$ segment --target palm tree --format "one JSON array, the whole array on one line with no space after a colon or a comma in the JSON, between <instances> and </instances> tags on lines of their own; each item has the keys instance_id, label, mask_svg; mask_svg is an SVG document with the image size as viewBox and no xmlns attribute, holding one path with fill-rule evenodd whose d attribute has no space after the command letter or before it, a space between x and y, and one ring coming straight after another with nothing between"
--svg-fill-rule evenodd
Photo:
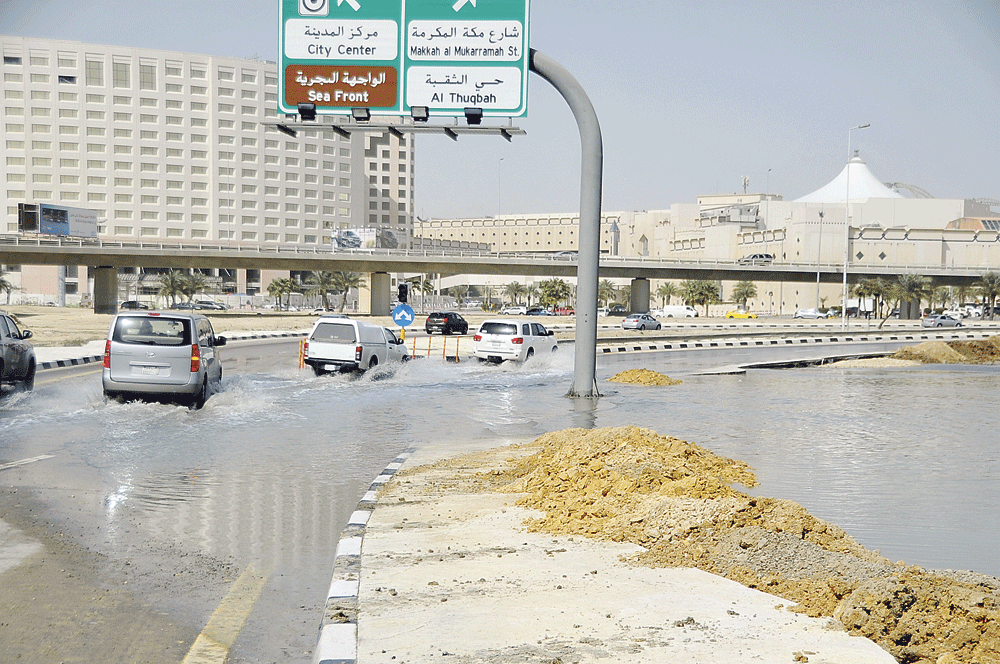
<instances>
[{"instance_id":1,"label":"palm tree","mask_svg":"<svg viewBox=\"0 0 1000 664\"><path fill-rule=\"evenodd\" d=\"M165 273L160 275L158 280L160 285L157 294L170 302L170 306L176 305L177 296L184 294L184 280L185 276L182 272L172 269Z\"/></svg>"},{"instance_id":2,"label":"palm tree","mask_svg":"<svg viewBox=\"0 0 1000 664\"><path fill-rule=\"evenodd\" d=\"M0 292L6 292L6 304L10 305L10 295L17 288L6 278L7 272L3 271L0 271Z\"/></svg>"},{"instance_id":3,"label":"palm tree","mask_svg":"<svg viewBox=\"0 0 1000 664\"><path fill-rule=\"evenodd\" d=\"M311 271L304 282L312 287L306 292L311 296L320 295L322 299L322 304L325 311L330 309L328 296L330 292L334 290L336 285L336 279L334 273L329 271Z\"/></svg>"},{"instance_id":4,"label":"palm tree","mask_svg":"<svg viewBox=\"0 0 1000 664\"><path fill-rule=\"evenodd\" d=\"M891 298L891 288L887 282L881 278L865 278L858 284L854 286L853 293L859 298L873 298L875 301L875 311L880 312L886 300ZM880 316L880 313L875 314Z\"/></svg>"},{"instance_id":5,"label":"palm tree","mask_svg":"<svg viewBox=\"0 0 1000 664\"><path fill-rule=\"evenodd\" d=\"M194 297L197 293L206 290L208 283L207 278L205 274L197 270L191 273L183 275L181 279L181 293L187 297L188 302L192 301Z\"/></svg>"},{"instance_id":6,"label":"palm tree","mask_svg":"<svg viewBox=\"0 0 1000 664\"><path fill-rule=\"evenodd\" d=\"M902 316L902 305L904 301L909 302L915 301L919 310L920 301L927 296L929 284L928 279L922 276L908 274L899 275L897 282L888 288L886 297L890 300L896 301ZM891 309L879 325L880 329L891 313Z\"/></svg>"},{"instance_id":7,"label":"palm tree","mask_svg":"<svg viewBox=\"0 0 1000 664\"><path fill-rule=\"evenodd\" d=\"M947 308L949 299L951 294L950 289L946 286L938 286L932 288L929 295L930 305L933 308L935 301L941 304L942 308Z\"/></svg>"},{"instance_id":8,"label":"palm tree","mask_svg":"<svg viewBox=\"0 0 1000 664\"><path fill-rule=\"evenodd\" d=\"M598 300L606 306L615 298L616 288L613 282L607 279L599 281L598 290Z\"/></svg>"},{"instance_id":9,"label":"palm tree","mask_svg":"<svg viewBox=\"0 0 1000 664\"><path fill-rule=\"evenodd\" d=\"M517 305L521 297L527 295L528 288L516 281L514 281L504 286L503 292L504 296L508 298L511 305Z\"/></svg>"},{"instance_id":10,"label":"palm tree","mask_svg":"<svg viewBox=\"0 0 1000 664\"><path fill-rule=\"evenodd\" d=\"M539 285L541 293L540 303L544 306L549 307L556 306L561 302L568 299L571 293L569 285L560 278L556 277L542 281Z\"/></svg>"},{"instance_id":11,"label":"palm tree","mask_svg":"<svg viewBox=\"0 0 1000 664\"><path fill-rule=\"evenodd\" d=\"M534 284L529 287L526 287L526 291L525 293L527 301L526 303L529 307L533 301L537 302L540 295L539 287Z\"/></svg>"},{"instance_id":12,"label":"palm tree","mask_svg":"<svg viewBox=\"0 0 1000 664\"><path fill-rule=\"evenodd\" d=\"M343 311L346 305L347 297L349 292L354 289L361 288L366 284L361 274L357 272L346 272L340 271L333 273L334 277L334 286L331 290L334 292L342 295L339 311Z\"/></svg>"},{"instance_id":13,"label":"palm tree","mask_svg":"<svg viewBox=\"0 0 1000 664\"><path fill-rule=\"evenodd\" d=\"M704 305L706 308L706 317L708 314L708 306L720 301L719 289L717 284L712 281L700 280L686 280L681 283L681 297L685 304L692 306Z\"/></svg>"},{"instance_id":14,"label":"palm tree","mask_svg":"<svg viewBox=\"0 0 1000 664\"><path fill-rule=\"evenodd\" d=\"M747 301L757 297L757 289L754 283L750 281L738 281L734 287L732 294L732 299L738 303L740 309L747 309Z\"/></svg>"},{"instance_id":15,"label":"palm tree","mask_svg":"<svg viewBox=\"0 0 1000 664\"><path fill-rule=\"evenodd\" d=\"M989 316L990 320L994 320L994 310L997 297L1000 296L1000 274L993 272L986 272L977 282L976 287L979 294L983 298L984 305L988 305Z\"/></svg>"},{"instance_id":16,"label":"palm tree","mask_svg":"<svg viewBox=\"0 0 1000 664\"><path fill-rule=\"evenodd\" d=\"M657 297L661 299L661 307L670 304L672 298L678 294L678 286L672 282L663 282L657 289L654 294Z\"/></svg>"}]
</instances>

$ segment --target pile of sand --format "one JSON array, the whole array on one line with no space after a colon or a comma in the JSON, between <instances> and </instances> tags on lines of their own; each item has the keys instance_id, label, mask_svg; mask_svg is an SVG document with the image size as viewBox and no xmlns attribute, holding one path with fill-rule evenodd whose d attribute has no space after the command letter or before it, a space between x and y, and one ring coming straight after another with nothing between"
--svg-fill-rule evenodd
<instances>
[{"instance_id":1,"label":"pile of sand","mask_svg":"<svg viewBox=\"0 0 1000 664\"><path fill-rule=\"evenodd\" d=\"M1000 362L1000 337L995 336L985 340L943 342L939 341L926 342L913 346L902 348L890 357L897 359L918 361L922 363L959 364L986 364Z\"/></svg>"},{"instance_id":2,"label":"pile of sand","mask_svg":"<svg viewBox=\"0 0 1000 664\"><path fill-rule=\"evenodd\" d=\"M816 518L795 502L750 496L729 486L735 482L751 488L758 482L747 464L722 457L696 445L633 426L591 430L573 429L547 434L520 452L534 454L509 459L508 468L481 477L485 489L525 494L518 503L545 512L543 517L528 522L530 530L632 542L647 548L635 561L646 565L697 567L796 602L795 611L838 619L850 632L871 638L902 662L946 664L961 662L1000 662L1000 581L983 575L947 576L892 562L868 550L837 527Z\"/></svg>"},{"instance_id":3,"label":"pile of sand","mask_svg":"<svg viewBox=\"0 0 1000 664\"><path fill-rule=\"evenodd\" d=\"M624 383L648 386L665 386L681 384L681 380L671 378L663 374L647 369L631 369L619 373L606 380L610 382Z\"/></svg>"}]
</instances>

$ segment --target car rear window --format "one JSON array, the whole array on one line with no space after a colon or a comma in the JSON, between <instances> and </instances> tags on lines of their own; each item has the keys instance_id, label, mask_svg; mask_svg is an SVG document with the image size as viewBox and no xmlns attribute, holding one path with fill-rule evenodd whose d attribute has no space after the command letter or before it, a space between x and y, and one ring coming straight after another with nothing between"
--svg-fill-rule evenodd
<instances>
[{"instance_id":1,"label":"car rear window","mask_svg":"<svg viewBox=\"0 0 1000 664\"><path fill-rule=\"evenodd\" d=\"M491 322L486 322L482 324L479 333L499 335L517 335L517 328L516 324Z\"/></svg>"},{"instance_id":2,"label":"car rear window","mask_svg":"<svg viewBox=\"0 0 1000 664\"><path fill-rule=\"evenodd\" d=\"M112 337L112 341L128 344L155 345L160 346L177 346L191 344L191 321L187 319L135 316L137 317L119 317L116 322Z\"/></svg>"},{"instance_id":3,"label":"car rear window","mask_svg":"<svg viewBox=\"0 0 1000 664\"><path fill-rule=\"evenodd\" d=\"M311 336L311 339L322 342L350 344L356 342L355 328L351 325L345 325L333 323L319 323Z\"/></svg>"}]
</instances>

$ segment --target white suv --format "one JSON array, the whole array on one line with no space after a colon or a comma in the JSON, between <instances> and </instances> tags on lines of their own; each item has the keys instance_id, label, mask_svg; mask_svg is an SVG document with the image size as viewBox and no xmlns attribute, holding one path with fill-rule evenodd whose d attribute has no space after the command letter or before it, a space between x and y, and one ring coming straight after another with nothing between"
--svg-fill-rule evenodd
<instances>
[{"instance_id":1,"label":"white suv","mask_svg":"<svg viewBox=\"0 0 1000 664\"><path fill-rule=\"evenodd\" d=\"M554 352L559 345L551 331L547 331L542 324L512 319L491 319L483 322L474 336L473 352L476 358L497 363L507 360L524 361L536 354Z\"/></svg>"}]
</instances>

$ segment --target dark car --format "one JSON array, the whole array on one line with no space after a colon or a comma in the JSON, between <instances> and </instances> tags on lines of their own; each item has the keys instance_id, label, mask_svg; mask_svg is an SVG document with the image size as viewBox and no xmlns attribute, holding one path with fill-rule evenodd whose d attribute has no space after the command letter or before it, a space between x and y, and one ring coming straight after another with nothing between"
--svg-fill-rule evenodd
<instances>
[{"instance_id":1,"label":"dark car","mask_svg":"<svg viewBox=\"0 0 1000 664\"><path fill-rule=\"evenodd\" d=\"M531 316L553 316L554 314L548 310L540 307L534 307L527 310L526 315Z\"/></svg>"},{"instance_id":2,"label":"dark car","mask_svg":"<svg viewBox=\"0 0 1000 664\"><path fill-rule=\"evenodd\" d=\"M425 324L425 330L427 334L432 334L436 333L445 334L453 334L451 333L466 334L468 331L468 322L459 314L455 312L433 312L427 318Z\"/></svg>"},{"instance_id":3,"label":"dark car","mask_svg":"<svg viewBox=\"0 0 1000 664\"><path fill-rule=\"evenodd\" d=\"M144 303L134 300L121 302L120 309L125 310L148 310L149 306Z\"/></svg>"},{"instance_id":4,"label":"dark car","mask_svg":"<svg viewBox=\"0 0 1000 664\"><path fill-rule=\"evenodd\" d=\"M179 302L171 305L170 309L177 310L196 310L198 307L194 304L190 302Z\"/></svg>"},{"instance_id":5,"label":"dark car","mask_svg":"<svg viewBox=\"0 0 1000 664\"><path fill-rule=\"evenodd\" d=\"M194 303L196 308L202 310L225 310L228 308L225 305L214 301L203 300L199 300Z\"/></svg>"},{"instance_id":6,"label":"dark car","mask_svg":"<svg viewBox=\"0 0 1000 664\"><path fill-rule=\"evenodd\" d=\"M14 320L9 316L0 311L0 383L12 384L26 391L32 390L36 371L36 356L32 345L28 340L33 336L30 330L20 330Z\"/></svg>"},{"instance_id":7,"label":"dark car","mask_svg":"<svg viewBox=\"0 0 1000 664\"><path fill-rule=\"evenodd\" d=\"M610 316L623 315L627 315L628 311L625 306L618 304L611 306L608 310L608 315Z\"/></svg>"}]
</instances>

